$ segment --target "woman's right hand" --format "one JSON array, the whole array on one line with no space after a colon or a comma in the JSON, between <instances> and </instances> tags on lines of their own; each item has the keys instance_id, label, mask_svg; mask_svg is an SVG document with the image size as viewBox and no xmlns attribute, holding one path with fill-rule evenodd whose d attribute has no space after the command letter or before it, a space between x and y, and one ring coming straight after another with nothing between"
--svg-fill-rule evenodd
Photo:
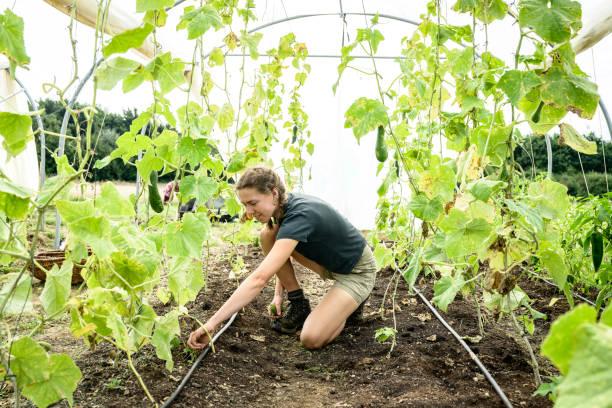
<instances>
[{"instance_id":1,"label":"woman's right hand","mask_svg":"<svg viewBox=\"0 0 612 408\"><path fill-rule=\"evenodd\" d=\"M207 324L204 325L193 331L191 333L188 339L187 344L191 349L198 350L205 349L203 348L207 347L213 335L215 328L211 327Z\"/></svg>"},{"instance_id":2,"label":"woman's right hand","mask_svg":"<svg viewBox=\"0 0 612 408\"><path fill-rule=\"evenodd\" d=\"M271 303L270 303L268 307L268 311L271 317L275 319L280 318L282 315L282 305L283 301L282 296L276 295L275 295Z\"/></svg>"}]
</instances>

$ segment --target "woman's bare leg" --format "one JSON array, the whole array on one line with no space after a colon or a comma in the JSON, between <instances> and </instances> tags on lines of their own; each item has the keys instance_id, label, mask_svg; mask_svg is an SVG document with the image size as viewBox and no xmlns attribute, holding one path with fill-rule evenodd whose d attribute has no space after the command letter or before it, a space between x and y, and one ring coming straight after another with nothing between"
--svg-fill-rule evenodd
<instances>
[{"instance_id":1,"label":"woman's bare leg","mask_svg":"<svg viewBox=\"0 0 612 408\"><path fill-rule=\"evenodd\" d=\"M346 320L358 307L358 303L354 300L352 296L340 288L332 287L319 304L310 314L304 323L300 338L302 345L308 349L317 349L326 345L335 339L343 330Z\"/></svg>"}]
</instances>

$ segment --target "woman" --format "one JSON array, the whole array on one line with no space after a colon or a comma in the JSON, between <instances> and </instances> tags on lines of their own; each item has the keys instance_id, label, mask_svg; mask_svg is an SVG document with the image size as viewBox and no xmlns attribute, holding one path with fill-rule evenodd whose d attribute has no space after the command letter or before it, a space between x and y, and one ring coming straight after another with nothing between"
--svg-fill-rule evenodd
<instances>
[{"instance_id":1,"label":"woman","mask_svg":"<svg viewBox=\"0 0 612 408\"><path fill-rule=\"evenodd\" d=\"M371 251L361 233L327 203L315 197L296 193L286 194L285 188L279 177L273 170L262 167L254 167L244 172L236 187L238 197L246 209L246 217L252 217L265 224L260 235L260 241L265 257L259 266L245 279L231 296L203 326L191 333L187 344L194 349L202 349L208 345L209 337L221 323L253 300L273 276L277 276L274 300L278 318L280 314L284 288L288 293L289 306L285 315L274 320L272 326L277 331L289 334L301 329L300 341L307 349L318 349L333 341L342 331L348 318L360 313L364 302L373 289L377 268ZM296 279L291 259L320 275L324 279L335 279L335 284L311 313L309 302L305 297Z\"/></svg>"}]
</instances>

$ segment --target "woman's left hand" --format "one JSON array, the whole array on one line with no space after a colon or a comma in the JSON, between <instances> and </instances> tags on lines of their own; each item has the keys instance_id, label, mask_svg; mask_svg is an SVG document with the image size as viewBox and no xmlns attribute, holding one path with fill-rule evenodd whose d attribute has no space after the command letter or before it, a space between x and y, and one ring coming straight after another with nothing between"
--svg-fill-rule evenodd
<instances>
[{"instance_id":1,"label":"woman's left hand","mask_svg":"<svg viewBox=\"0 0 612 408\"><path fill-rule=\"evenodd\" d=\"M207 323L202 326L191 333L188 339L187 344L190 348L196 350L200 350L207 347L215 331L216 327L210 327Z\"/></svg>"}]
</instances>

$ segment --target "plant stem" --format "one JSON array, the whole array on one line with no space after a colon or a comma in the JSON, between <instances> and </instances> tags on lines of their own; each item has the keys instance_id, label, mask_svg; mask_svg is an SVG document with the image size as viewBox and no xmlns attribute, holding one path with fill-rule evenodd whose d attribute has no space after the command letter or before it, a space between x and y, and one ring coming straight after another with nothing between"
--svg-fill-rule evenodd
<instances>
[{"instance_id":1,"label":"plant stem","mask_svg":"<svg viewBox=\"0 0 612 408\"><path fill-rule=\"evenodd\" d=\"M538 388L542 383L541 377L539 371L539 365L536 358L530 343L522 328L520 326L513 311L509 314L511 315L514 326L517 332L522 338L530 356L531 364L533 370L535 382Z\"/></svg>"},{"instance_id":2,"label":"plant stem","mask_svg":"<svg viewBox=\"0 0 612 408\"><path fill-rule=\"evenodd\" d=\"M142 378L136 369L133 363L130 353L126 353L128 358L128 364L130 368L134 374L136 376L141 387L144 391L150 401L157 407L159 407L157 403L150 393Z\"/></svg>"}]
</instances>

